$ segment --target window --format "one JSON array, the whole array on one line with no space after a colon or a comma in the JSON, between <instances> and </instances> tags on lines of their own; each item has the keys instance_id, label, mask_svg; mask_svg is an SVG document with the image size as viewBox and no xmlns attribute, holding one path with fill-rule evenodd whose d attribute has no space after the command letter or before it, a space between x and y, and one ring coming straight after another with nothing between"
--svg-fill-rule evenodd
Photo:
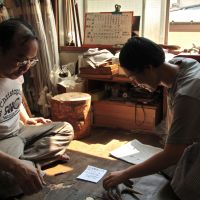
<instances>
[{"instance_id":1,"label":"window","mask_svg":"<svg viewBox=\"0 0 200 200\"><path fill-rule=\"evenodd\" d=\"M191 48L195 46L199 46L200 22L200 14L199 16L200 8L200 0L171 0L170 3L169 22L170 24L169 29L168 40L168 44L172 44L181 46L183 48Z\"/></svg>"}]
</instances>

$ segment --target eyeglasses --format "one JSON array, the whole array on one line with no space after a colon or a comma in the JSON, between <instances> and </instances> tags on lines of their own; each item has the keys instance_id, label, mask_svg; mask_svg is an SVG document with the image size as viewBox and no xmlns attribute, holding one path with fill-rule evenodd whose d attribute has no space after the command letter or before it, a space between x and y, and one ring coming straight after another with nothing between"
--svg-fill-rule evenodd
<instances>
[{"instance_id":1,"label":"eyeglasses","mask_svg":"<svg viewBox=\"0 0 200 200\"><path fill-rule=\"evenodd\" d=\"M27 66L32 67L36 65L39 60L40 59L29 59L19 62L17 62L17 67L21 68L22 67Z\"/></svg>"}]
</instances>

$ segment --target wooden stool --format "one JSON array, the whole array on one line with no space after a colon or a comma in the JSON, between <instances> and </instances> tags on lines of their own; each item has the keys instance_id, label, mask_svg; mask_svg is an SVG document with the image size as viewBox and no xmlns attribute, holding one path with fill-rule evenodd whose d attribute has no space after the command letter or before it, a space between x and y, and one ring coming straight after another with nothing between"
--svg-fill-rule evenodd
<instances>
[{"instance_id":1,"label":"wooden stool","mask_svg":"<svg viewBox=\"0 0 200 200\"><path fill-rule=\"evenodd\" d=\"M54 96L51 100L51 108L52 120L55 121L64 121L68 122L73 126L74 130L74 139L80 139L90 135L91 121L91 110L90 112L91 104L91 95L87 94L88 93L72 92L68 92L70 93L65 93Z\"/></svg>"}]
</instances>

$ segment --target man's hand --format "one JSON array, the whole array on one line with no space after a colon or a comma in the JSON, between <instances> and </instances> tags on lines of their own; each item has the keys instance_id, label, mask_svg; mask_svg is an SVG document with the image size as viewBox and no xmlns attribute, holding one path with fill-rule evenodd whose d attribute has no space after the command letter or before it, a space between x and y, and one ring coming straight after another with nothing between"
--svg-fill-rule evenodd
<instances>
[{"instance_id":1,"label":"man's hand","mask_svg":"<svg viewBox=\"0 0 200 200\"><path fill-rule=\"evenodd\" d=\"M53 122L49 119L46 119L42 117L36 117L34 118L28 118L25 122L26 125L30 125L45 124Z\"/></svg>"},{"instance_id":2,"label":"man's hand","mask_svg":"<svg viewBox=\"0 0 200 200\"><path fill-rule=\"evenodd\" d=\"M124 170L120 171L113 172L105 178L103 182L103 186L106 190L111 187L115 186L131 178L135 178L144 176L152 174L167 168L177 163L181 157L184 151L188 146L188 144L166 144L164 150L156 154L140 164L132 165Z\"/></svg>"},{"instance_id":3,"label":"man's hand","mask_svg":"<svg viewBox=\"0 0 200 200\"><path fill-rule=\"evenodd\" d=\"M26 164L19 160L19 162L15 165L15 169L11 172L15 178L21 189L23 190L24 194L29 195L39 192L39 191L44 187L42 186L46 184L43 178L40 174L39 172L34 166Z\"/></svg>"},{"instance_id":4,"label":"man's hand","mask_svg":"<svg viewBox=\"0 0 200 200\"><path fill-rule=\"evenodd\" d=\"M125 171L126 170L121 170L123 171L119 171L111 172L108 176L107 175L103 181L103 186L107 191L110 188L115 186L123 182L129 178L126 178Z\"/></svg>"}]
</instances>

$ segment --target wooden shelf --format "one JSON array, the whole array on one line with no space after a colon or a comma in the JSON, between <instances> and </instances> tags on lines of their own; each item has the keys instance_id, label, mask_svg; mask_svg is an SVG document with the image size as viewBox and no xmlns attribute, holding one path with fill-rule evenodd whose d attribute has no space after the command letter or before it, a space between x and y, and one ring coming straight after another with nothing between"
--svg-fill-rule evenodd
<instances>
[{"instance_id":1,"label":"wooden shelf","mask_svg":"<svg viewBox=\"0 0 200 200\"><path fill-rule=\"evenodd\" d=\"M123 75L104 75L98 74L100 75L84 74L79 74L79 77L88 79L89 80L107 81L116 82L120 82L131 83L130 79L127 77Z\"/></svg>"},{"instance_id":2,"label":"wooden shelf","mask_svg":"<svg viewBox=\"0 0 200 200\"><path fill-rule=\"evenodd\" d=\"M116 101L104 99L102 99L101 102L102 103L110 105L109 104L121 105L129 107L133 107L133 106L135 107L142 108L144 107L150 109L156 109L158 105L157 104L155 105L151 105L147 104L147 105L136 103L128 101Z\"/></svg>"},{"instance_id":3,"label":"wooden shelf","mask_svg":"<svg viewBox=\"0 0 200 200\"><path fill-rule=\"evenodd\" d=\"M85 46L80 47L72 46L60 46L59 49L60 52L75 52L80 53L85 52L90 48L94 48L94 46L89 46L85 47ZM110 52L115 53L121 49L117 47L113 47L107 48L109 47L105 46L100 45L102 46L95 45L95 48L97 48L101 50L101 49L105 49L105 48L110 51Z\"/></svg>"},{"instance_id":4,"label":"wooden shelf","mask_svg":"<svg viewBox=\"0 0 200 200\"><path fill-rule=\"evenodd\" d=\"M162 100L154 104L143 104L126 101L104 99L100 98L101 99L93 101L93 125L95 126L117 128L129 130L137 130L154 133L155 129L155 126L161 121L163 108L162 107ZM95 74L97 75L89 74L79 74L79 76L86 79L86 91L90 93L90 91L97 90L97 89L104 90L104 83L112 82L113 85L118 84L131 83L131 82L127 76L117 74L113 75L109 75Z\"/></svg>"},{"instance_id":5,"label":"wooden shelf","mask_svg":"<svg viewBox=\"0 0 200 200\"><path fill-rule=\"evenodd\" d=\"M199 63L200 61L200 54L194 54L186 53L182 53L180 54L179 54L175 57L181 57L192 58L198 61Z\"/></svg>"}]
</instances>

